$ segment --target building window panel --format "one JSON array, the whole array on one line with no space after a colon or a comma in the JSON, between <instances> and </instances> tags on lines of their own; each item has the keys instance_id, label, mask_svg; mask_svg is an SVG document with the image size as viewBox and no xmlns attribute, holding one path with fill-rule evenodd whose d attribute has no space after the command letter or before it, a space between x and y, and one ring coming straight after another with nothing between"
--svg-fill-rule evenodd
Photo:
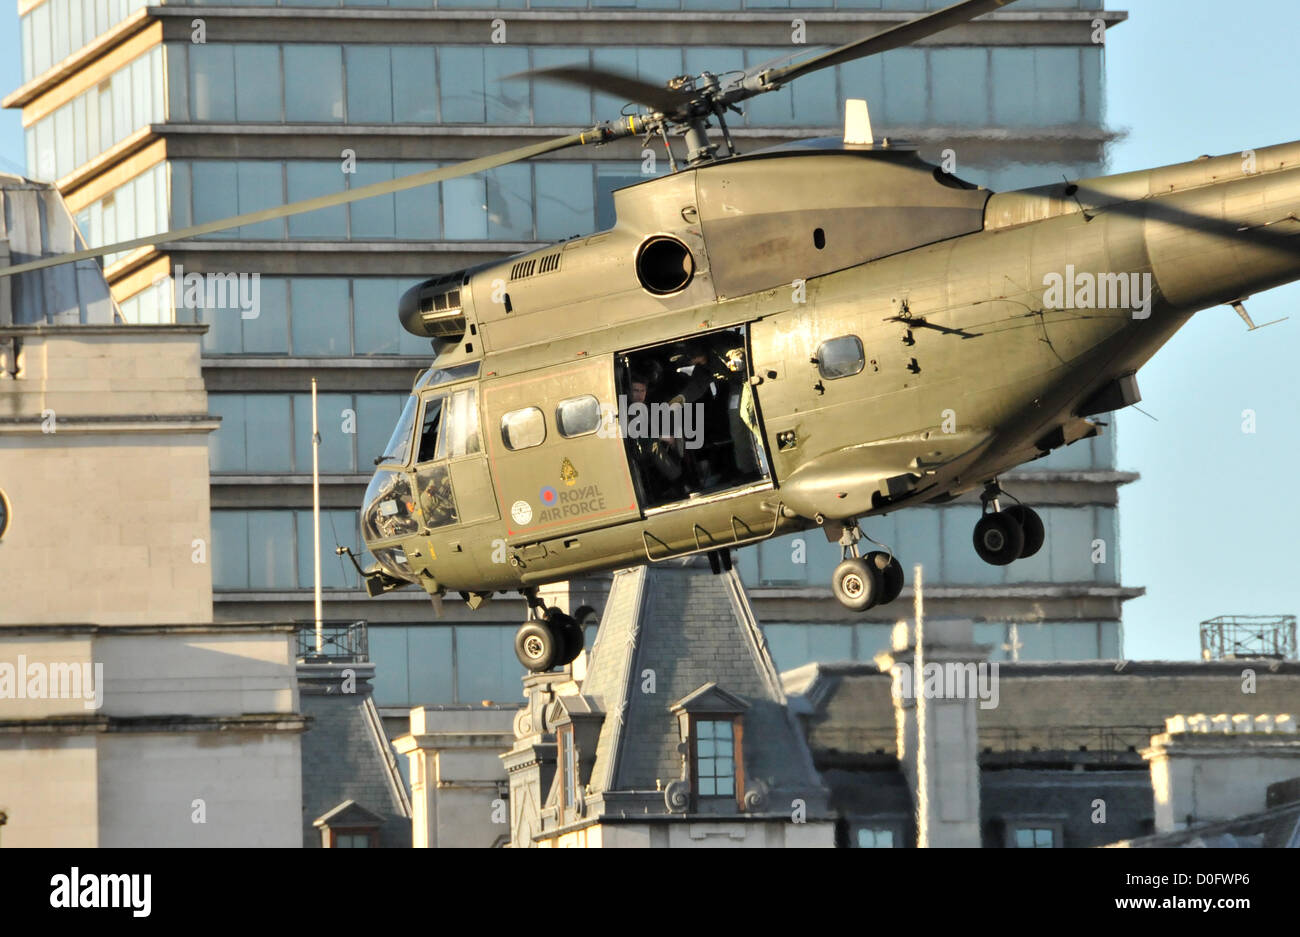
<instances>
[{"instance_id":1,"label":"building window panel","mask_svg":"<svg viewBox=\"0 0 1300 937\"><path fill-rule=\"evenodd\" d=\"M168 119L175 121L190 121L190 108L188 47L186 43L170 42L164 45L166 60L166 83L168 103Z\"/></svg>"},{"instance_id":2,"label":"building window panel","mask_svg":"<svg viewBox=\"0 0 1300 937\"><path fill-rule=\"evenodd\" d=\"M237 169L238 213L245 213L277 206L284 203L284 186L282 164L277 161L238 161ZM285 221L278 219L238 227L238 238L242 240L280 240L284 239ZM223 232L222 236L229 238L231 232Z\"/></svg>"},{"instance_id":3,"label":"building window panel","mask_svg":"<svg viewBox=\"0 0 1300 937\"><path fill-rule=\"evenodd\" d=\"M246 432L247 471L256 473L260 472L279 473L293 471L291 444L292 438L289 397L283 395L269 394L250 395L248 400L245 420Z\"/></svg>"},{"instance_id":4,"label":"building window panel","mask_svg":"<svg viewBox=\"0 0 1300 937\"><path fill-rule=\"evenodd\" d=\"M384 454L384 447L399 419L407 397L400 395L372 394L360 394L356 396L358 465L361 471L370 471L374 459Z\"/></svg>"},{"instance_id":5,"label":"building window panel","mask_svg":"<svg viewBox=\"0 0 1300 937\"><path fill-rule=\"evenodd\" d=\"M346 176L341 170L341 164L333 161L288 161L286 165L287 201L292 202L342 191L345 187ZM347 238L347 207L341 205L309 212L289 218L289 238L328 239Z\"/></svg>"},{"instance_id":6,"label":"building window panel","mask_svg":"<svg viewBox=\"0 0 1300 937\"><path fill-rule=\"evenodd\" d=\"M986 127L989 123L990 112L989 69L989 54L986 48L944 48L930 51L933 80L933 105L931 118L934 123L942 125Z\"/></svg>"},{"instance_id":7,"label":"building window panel","mask_svg":"<svg viewBox=\"0 0 1300 937\"><path fill-rule=\"evenodd\" d=\"M280 77L280 50L278 46L263 44L239 44L234 47L234 71L236 115L239 122L279 122L282 118L282 91Z\"/></svg>"},{"instance_id":8,"label":"building window panel","mask_svg":"<svg viewBox=\"0 0 1300 937\"><path fill-rule=\"evenodd\" d=\"M214 588L247 589L249 580L247 547L248 541L248 518L246 512L213 510L211 514L211 552Z\"/></svg>"},{"instance_id":9,"label":"building window panel","mask_svg":"<svg viewBox=\"0 0 1300 937\"><path fill-rule=\"evenodd\" d=\"M536 237L541 240L553 241L593 231L595 222L594 185L591 165L582 164L537 162L534 167L536 182Z\"/></svg>"},{"instance_id":10,"label":"building window panel","mask_svg":"<svg viewBox=\"0 0 1300 937\"><path fill-rule=\"evenodd\" d=\"M533 103L533 123L537 125L570 126L585 124L592 119L592 93L585 89L553 82L534 81L532 85ZM593 61L593 54L585 47L537 47L532 50L534 70L569 65L585 67ZM594 54L596 67L608 67L612 64L606 58L620 55L622 60L617 67L626 71L627 52L623 50L601 50ZM600 119L616 119L623 101L612 109L604 111Z\"/></svg>"},{"instance_id":11,"label":"building window panel","mask_svg":"<svg viewBox=\"0 0 1300 937\"><path fill-rule=\"evenodd\" d=\"M374 197L355 202L350 207L350 235L353 239L374 238L393 239L396 235L395 211L397 198L405 197L407 192ZM349 188L354 189L381 182L393 180L394 174L393 163L363 160L356 164L356 172L348 174Z\"/></svg>"},{"instance_id":12,"label":"building window panel","mask_svg":"<svg viewBox=\"0 0 1300 937\"><path fill-rule=\"evenodd\" d=\"M370 659L375 665L375 675L372 681L374 702L379 706L410 706L413 698L409 686L409 662L413 659L408 650L408 630L413 630L417 633L432 629L409 629L404 626L392 626L370 625L367 635Z\"/></svg>"},{"instance_id":13,"label":"building window panel","mask_svg":"<svg viewBox=\"0 0 1300 937\"><path fill-rule=\"evenodd\" d=\"M406 665L409 676L408 697L401 702L405 706L414 706L455 702L454 681L453 630L450 626L410 627L407 636L409 661Z\"/></svg>"},{"instance_id":14,"label":"building window panel","mask_svg":"<svg viewBox=\"0 0 1300 937\"><path fill-rule=\"evenodd\" d=\"M32 64L32 77L37 76L49 70L52 64L51 39L52 41L51 4L45 3L35 8L30 15L33 27L34 38Z\"/></svg>"},{"instance_id":15,"label":"building window panel","mask_svg":"<svg viewBox=\"0 0 1300 937\"><path fill-rule=\"evenodd\" d=\"M488 90L485 102L486 120L489 124L527 124L531 122L530 83L527 79L504 80L507 76L529 70L529 50L522 47L498 46L485 50L484 63L485 83Z\"/></svg>"},{"instance_id":16,"label":"building window panel","mask_svg":"<svg viewBox=\"0 0 1300 937\"><path fill-rule=\"evenodd\" d=\"M342 122L344 118L342 47L331 45L307 45L287 44L283 46L285 115L289 122Z\"/></svg>"},{"instance_id":17,"label":"building window panel","mask_svg":"<svg viewBox=\"0 0 1300 937\"><path fill-rule=\"evenodd\" d=\"M245 396L240 394L210 394L208 398L210 412L221 418L221 426L209 436L210 471L215 472L242 472L246 470L245 413Z\"/></svg>"},{"instance_id":18,"label":"building window panel","mask_svg":"<svg viewBox=\"0 0 1300 937\"><path fill-rule=\"evenodd\" d=\"M322 510L320 523L321 539L321 589L353 589L357 587L355 572L345 558L334 553L337 545L357 546L357 513L346 510ZM304 589L314 589L314 551L312 538L314 527L313 513L309 510L296 511L298 587Z\"/></svg>"},{"instance_id":19,"label":"building window panel","mask_svg":"<svg viewBox=\"0 0 1300 937\"><path fill-rule=\"evenodd\" d=\"M447 123L483 123L485 118L484 98L485 94L483 57L485 49L469 46L444 46L439 49L438 62L438 86L441 91L442 120Z\"/></svg>"},{"instance_id":20,"label":"building window panel","mask_svg":"<svg viewBox=\"0 0 1300 937\"><path fill-rule=\"evenodd\" d=\"M395 234L397 238L407 240L436 240L442 238L442 189L440 184L433 183L395 194ZM406 175L437 169L439 164L431 162L401 162L394 167L395 174Z\"/></svg>"},{"instance_id":21,"label":"building window panel","mask_svg":"<svg viewBox=\"0 0 1300 937\"><path fill-rule=\"evenodd\" d=\"M435 65L435 51L433 47L415 46L396 46L391 49L392 70L392 119L399 123L436 123L438 119L438 77ZM438 53L445 54L446 46ZM477 66L481 75L481 63ZM351 121L356 122L356 118L350 117Z\"/></svg>"},{"instance_id":22,"label":"building window panel","mask_svg":"<svg viewBox=\"0 0 1300 937\"><path fill-rule=\"evenodd\" d=\"M456 626L456 652L458 702L479 703L486 700L512 703L519 698L520 690L519 680L522 670L513 652L514 627L480 626Z\"/></svg>"},{"instance_id":23,"label":"building window panel","mask_svg":"<svg viewBox=\"0 0 1300 937\"><path fill-rule=\"evenodd\" d=\"M889 126L919 126L928 122L927 104L928 90L926 50L917 48L900 48L883 53L880 57L884 81L884 95L879 110L881 114L879 123ZM871 104L873 111L877 109L874 100Z\"/></svg>"},{"instance_id":24,"label":"building window panel","mask_svg":"<svg viewBox=\"0 0 1300 937\"><path fill-rule=\"evenodd\" d=\"M291 589L296 587L293 511L248 511L248 527L249 589Z\"/></svg>"},{"instance_id":25,"label":"building window panel","mask_svg":"<svg viewBox=\"0 0 1300 937\"><path fill-rule=\"evenodd\" d=\"M352 281L353 303L353 339L354 353L360 355L395 354L399 351L400 333L405 331L396 320L395 313L400 296L397 280L390 278L359 278ZM366 449L359 452L363 462L366 458ZM373 455L381 454L376 450Z\"/></svg>"},{"instance_id":26,"label":"building window panel","mask_svg":"<svg viewBox=\"0 0 1300 937\"><path fill-rule=\"evenodd\" d=\"M811 73L792 84L794 122L800 126L834 126L842 121L843 113L837 88L837 69L832 68Z\"/></svg>"},{"instance_id":27,"label":"building window panel","mask_svg":"<svg viewBox=\"0 0 1300 937\"><path fill-rule=\"evenodd\" d=\"M356 471L356 461L353 454L356 420L353 397L349 394L317 394L318 427L321 440L318 455L320 473L350 473ZM298 394L293 396L295 470L300 473L310 472L312 465L311 394Z\"/></svg>"},{"instance_id":28,"label":"building window panel","mask_svg":"<svg viewBox=\"0 0 1300 937\"><path fill-rule=\"evenodd\" d=\"M242 312L232 310L224 313L224 317L242 329L242 339L235 350L256 354L286 354L289 350L287 289L289 281L285 278L260 276L258 286L259 307L257 317L242 319Z\"/></svg>"},{"instance_id":29,"label":"building window panel","mask_svg":"<svg viewBox=\"0 0 1300 937\"><path fill-rule=\"evenodd\" d=\"M488 229L486 183L482 177L465 177L442 182L442 192L446 238L450 240L486 240Z\"/></svg>"},{"instance_id":30,"label":"building window panel","mask_svg":"<svg viewBox=\"0 0 1300 937\"><path fill-rule=\"evenodd\" d=\"M494 240L519 241L532 239L534 235L533 216L532 167L526 164L515 164L496 168L484 174L487 198L488 239Z\"/></svg>"},{"instance_id":31,"label":"building window panel","mask_svg":"<svg viewBox=\"0 0 1300 937\"><path fill-rule=\"evenodd\" d=\"M212 43L208 44L191 44L187 49L189 69L190 111L195 121L232 121L236 119L235 81L234 70L234 46L227 44Z\"/></svg>"},{"instance_id":32,"label":"building window panel","mask_svg":"<svg viewBox=\"0 0 1300 937\"><path fill-rule=\"evenodd\" d=\"M942 567L940 571L941 581L948 583L984 585L1002 582L1003 567L995 567L983 562L973 548L972 533L981 513L980 507L962 505L943 508L939 513L942 531Z\"/></svg>"},{"instance_id":33,"label":"building window panel","mask_svg":"<svg viewBox=\"0 0 1300 937\"><path fill-rule=\"evenodd\" d=\"M393 73L390 47L349 45L344 47L347 81L348 123L390 123L394 121L393 92L399 85L399 76Z\"/></svg>"},{"instance_id":34,"label":"building window panel","mask_svg":"<svg viewBox=\"0 0 1300 937\"><path fill-rule=\"evenodd\" d=\"M294 355L342 357L350 356L350 304L348 282L345 278L294 278L290 281L291 287L293 350Z\"/></svg>"},{"instance_id":35,"label":"building window panel","mask_svg":"<svg viewBox=\"0 0 1300 937\"><path fill-rule=\"evenodd\" d=\"M231 195L238 192L237 163L231 161L195 160L190 163L193 212L193 224L201 224L223 218L229 215ZM206 237L222 236L221 232Z\"/></svg>"}]
</instances>

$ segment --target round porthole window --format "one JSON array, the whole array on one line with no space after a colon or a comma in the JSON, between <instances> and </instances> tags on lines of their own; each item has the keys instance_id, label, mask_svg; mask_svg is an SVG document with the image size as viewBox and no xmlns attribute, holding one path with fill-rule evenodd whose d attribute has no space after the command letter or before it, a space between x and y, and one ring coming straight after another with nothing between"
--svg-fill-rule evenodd
<instances>
[{"instance_id":1,"label":"round porthole window","mask_svg":"<svg viewBox=\"0 0 1300 937\"><path fill-rule=\"evenodd\" d=\"M644 242L638 252L636 262L636 273L643 288L654 295L664 295L683 290L691 281L695 272L693 258L688 247L678 239L663 235L653 237Z\"/></svg>"},{"instance_id":2,"label":"round porthole window","mask_svg":"<svg viewBox=\"0 0 1300 937\"><path fill-rule=\"evenodd\" d=\"M11 515L10 503L4 491L0 489L0 539L2 539L8 527Z\"/></svg>"}]
</instances>

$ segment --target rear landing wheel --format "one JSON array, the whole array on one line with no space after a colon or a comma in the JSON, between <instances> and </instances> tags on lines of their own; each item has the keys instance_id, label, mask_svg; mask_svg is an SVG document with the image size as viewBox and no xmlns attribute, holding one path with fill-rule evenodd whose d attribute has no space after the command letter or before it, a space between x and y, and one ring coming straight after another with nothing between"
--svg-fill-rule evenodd
<instances>
[{"instance_id":1,"label":"rear landing wheel","mask_svg":"<svg viewBox=\"0 0 1300 937\"><path fill-rule=\"evenodd\" d=\"M860 558L854 557L842 561L833 572L831 584L836 599L847 608L854 611L864 611L876 604L883 590L881 574L874 564L870 564Z\"/></svg>"},{"instance_id":2,"label":"rear landing wheel","mask_svg":"<svg viewBox=\"0 0 1300 937\"><path fill-rule=\"evenodd\" d=\"M1017 520L1006 512L997 512L983 515L975 526L973 541L975 549L980 558L991 565L1002 566L1008 565L1020 556L1025 544L1025 534Z\"/></svg>"},{"instance_id":3,"label":"rear landing wheel","mask_svg":"<svg viewBox=\"0 0 1300 937\"><path fill-rule=\"evenodd\" d=\"M1045 539L1045 526L1039 514L1031 508L1019 504L1009 507L1003 512L1014 519L1022 528L1024 535L1024 543L1019 558L1028 558L1034 556L1043 546Z\"/></svg>"}]
</instances>

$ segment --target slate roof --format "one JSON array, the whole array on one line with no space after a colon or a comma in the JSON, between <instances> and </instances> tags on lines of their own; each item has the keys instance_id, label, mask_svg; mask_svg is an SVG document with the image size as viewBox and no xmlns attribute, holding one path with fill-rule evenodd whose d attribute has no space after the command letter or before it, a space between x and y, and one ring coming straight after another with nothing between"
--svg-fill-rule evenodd
<instances>
[{"instance_id":1,"label":"slate roof","mask_svg":"<svg viewBox=\"0 0 1300 937\"><path fill-rule=\"evenodd\" d=\"M694 566L655 565L616 572L582 691L605 712L591 775L591 792L653 791L682 775L679 726L669 708L711 683L748 704L742 717L746 775L766 782L775 804L787 795L824 799L826 792L813 765L811 753L790 711L763 638L735 571L713 576ZM654 693L643 692L648 670L653 674Z\"/></svg>"},{"instance_id":2,"label":"slate roof","mask_svg":"<svg viewBox=\"0 0 1300 937\"><path fill-rule=\"evenodd\" d=\"M112 299L100 265L93 259L20 274L10 279L12 322L2 321L6 311L0 306L0 325L61 324L117 324L123 321L120 311ZM8 241L9 265L15 265L52 255L71 252L87 246L56 186L0 173L0 241Z\"/></svg>"},{"instance_id":3,"label":"slate roof","mask_svg":"<svg viewBox=\"0 0 1300 937\"><path fill-rule=\"evenodd\" d=\"M1293 802L1261 812L1224 821L1196 826L1192 829L1151 835L1120 842L1114 845L1135 848L1300 848L1300 802Z\"/></svg>"},{"instance_id":4,"label":"slate roof","mask_svg":"<svg viewBox=\"0 0 1300 937\"><path fill-rule=\"evenodd\" d=\"M396 760L383 730L370 693L370 684L358 678L355 693L317 692L318 686L332 684L337 689L337 681L314 679L304 665L299 669L301 712L312 719L301 740L304 847L320 847L320 833L312 822L349 800L380 818L380 847L411 847L410 805L396 769Z\"/></svg>"}]
</instances>

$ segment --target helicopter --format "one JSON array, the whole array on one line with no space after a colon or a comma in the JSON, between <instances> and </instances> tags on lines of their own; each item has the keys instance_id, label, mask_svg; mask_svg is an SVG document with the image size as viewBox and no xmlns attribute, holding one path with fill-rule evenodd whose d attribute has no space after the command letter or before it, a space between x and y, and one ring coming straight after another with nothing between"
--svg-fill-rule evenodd
<instances>
[{"instance_id":1,"label":"helicopter","mask_svg":"<svg viewBox=\"0 0 1300 937\"><path fill-rule=\"evenodd\" d=\"M673 171L615 191L613 228L429 279L404 293L397 313L405 330L430 339L436 356L418 376L363 499L361 534L377 565L365 570L346 547L371 596L418 584L438 602L454 592L473 610L499 593L522 592L531 616L516 633L515 654L534 673L572 662L584 645L579 619L541 601L539 587L579 575L705 555L715 573L730 569L732 549L819 526L842 551L830 585L839 603L858 612L895 601L904 586L903 565L890 548L862 549L864 519L981 490L982 513L971 536L982 560L1002 566L1036 554L1046 538L1040 515L1002 489L997 479L1011 469L1103 431L1099 416L1141 402L1135 373L1197 310L1229 305L1254 329L1244 303L1251 295L1300 278L1300 141L1256 150L1247 165L1238 154L994 194L924 161L906 142L874 139L866 102L849 101L844 139L806 141L740 154L725 121L740 103L823 68L907 45L1014 1L966 0L799 62L674 78L661 87L605 70L564 66L527 75L617 94L647 110L561 138L386 182L140 239L6 268L3 275L277 218L448 179L546 153L631 136L662 139ZM685 154L678 166L668 136L683 137Z\"/></svg>"}]
</instances>

